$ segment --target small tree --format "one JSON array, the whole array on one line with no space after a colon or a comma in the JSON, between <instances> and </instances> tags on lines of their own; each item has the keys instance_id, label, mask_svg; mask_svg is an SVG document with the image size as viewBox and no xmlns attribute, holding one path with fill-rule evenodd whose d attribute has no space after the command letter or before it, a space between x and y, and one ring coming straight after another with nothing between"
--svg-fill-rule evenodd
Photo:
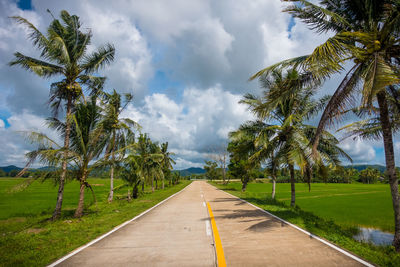
<instances>
[{"instance_id":1,"label":"small tree","mask_svg":"<svg viewBox=\"0 0 400 267\"><path fill-rule=\"evenodd\" d=\"M218 165L216 162L212 161L205 161L205 163L204 168L206 172L205 175L206 179L211 180L217 179L220 178L220 174L218 169Z\"/></svg>"},{"instance_id":2,"label":"small tree","mask_svg":"<svg viewBox=\"0 0 400 267\"><path fill-rule=\"evenodd\" d=\"M211 159L215 162L216 162L221 171L222 179L224 184L228 183L230 181L226 182L226 173L227 167L229 160L229 153L228 153L226 145L222 145L218 147L215 147L209 155L210 159Z\"/></svg>"}]
</instances>

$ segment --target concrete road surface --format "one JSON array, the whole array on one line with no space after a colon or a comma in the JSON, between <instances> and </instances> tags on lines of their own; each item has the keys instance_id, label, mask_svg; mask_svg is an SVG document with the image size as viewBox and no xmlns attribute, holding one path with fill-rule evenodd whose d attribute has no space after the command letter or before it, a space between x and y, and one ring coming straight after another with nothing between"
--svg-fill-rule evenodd
<instances>
[{"instance_id":1,"label":"concrete road surface","mask_svg":"<svg viewBox=\"0 0 400 267\"><path fill-rule=\"evenodd\" d=\"M229 195L202 181L195 181L180 193L136 220L135 220L101 240L93 244L56 266L216 266L216 255L206 203L210 204L219 233L227 266L313 266L362 266L362 264L330 247L281 222L269 215L234 197Z\"/></svg>"},{"instance_id":2,"label":"concrete road surface","mask_svg":"<svg viewBox=\"0 0 400 267\"><path fill-rule=\"evenodd\" d=\"M215 250L213 244L213 239L208 218L207 208L203 204L204 200L201 194L201 188L205 184L200 182L192 183L180 193L138 219L133 221L117 231L61 263L56 266L215 266Z\"/></svg>"}]
</instances>

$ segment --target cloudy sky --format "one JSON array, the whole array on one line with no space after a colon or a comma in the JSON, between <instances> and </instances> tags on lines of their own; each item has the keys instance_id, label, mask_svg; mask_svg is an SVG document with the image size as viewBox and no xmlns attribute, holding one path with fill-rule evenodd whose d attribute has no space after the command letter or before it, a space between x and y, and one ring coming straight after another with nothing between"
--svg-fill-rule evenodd
<instances>
[{"instance_id":1,"label":"cloudy sky","mask_svg":"<svg viewBox=\"0 0 400 267\"><path fill-rule=\"evenodd\" d=\"M171 149L176 155L176 169L203 165L206 155L209 151L226 143L228 133L252 117L243 105L237 103L246 92L258 93L259 89L258 82L247 82L249 77L262 68L284 59L309 53L317 45L323 42L328 36L313 34L302 23L295 21L281 11L284 4L278 0L167 0L116 0L111 2L107 0L85 1L33 0L24 1L0 0L0 166L11 165L24 166L24 154L32 148L17 131L34 130L50 133L44 126L44 119L50 115L46 104L51 80L44 80L19 68L7 66L15 51L36 57L38 53L27 39L26 30L12 21L7 17L17 15L26 18L44 32L51 19L48 9L56 16L64 9L80 17L84 29L90 28L93 33L93 47L110 42L116 47L115 62L99 73L108 77L107 88L123 92L132 92L135 98L124 114L142 125L144 131L149 133L152 138L161 142L168 141ZM384 163L382 143L347 140L341 145L353 158L355 163ZM324 85L322 94L326 94L336 87L340 77L335 77ZM395 137L396 150L400 151L400 139ZM396 162L400 163L398 154Z\"/></svg>"}]
</instances>

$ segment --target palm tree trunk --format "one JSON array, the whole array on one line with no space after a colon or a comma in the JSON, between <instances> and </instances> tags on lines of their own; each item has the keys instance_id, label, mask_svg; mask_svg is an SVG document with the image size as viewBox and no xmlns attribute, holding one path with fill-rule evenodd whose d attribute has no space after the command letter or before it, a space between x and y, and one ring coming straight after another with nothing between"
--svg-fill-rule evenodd
<instances>
[{"instance_id":1,"label":"palm tree trunk","mask_svg":"<svg viewBox=\"0 0 400 267\"><path fill-rule=\"evenodd\" d=\"M115 135L113 136L111 156L112 161L110 173L110 191L108 199L108 201L110 204L113 200L113 189L114 173L114 169L115 155L114 151L115 143Z\"/></svg>"},{"instance_id":2,"label":"palm tree trunk","mask_svg":"<svg viewBox=\"0 0 400 267\"><path fill-rule=\"evenodd\" d=\"M165 188L164 177L163 175L162 180L162 189L164 189Z\"/></svg>"},{"instance_id":3,"label":"palm tree trunk","mask_svg":"<svg viewBox=\"0 0 400 267\"><path fill-rule=\"evenodd\" d=\"M83 213L84 203L85 183L82 181L81 180L80 187L80 194L79 199L78 206L73 217L78 218L82 217Z\"/></svg>"},{"instance_id":4,"label":"palm tree trunk","mask_svg":"<svg viewBox=\"0 0 400 267\"><path fill-rule=\"evenodd\" d=\"M62 205L63 199L63 195L65 180L67 169L67 161L69 144L70 134L70 119L72 107L72 97L70 96L69 95L67 104L66 123L66 127L64 141L64 159L62 165L62 172L60 176L60 182L58 190L56 207L51 218L51 220L55 220L59 218L61 214Z\"/></svg>"},{"instance_id":5,"label":"palm tree trunk","mask_svg":"<svg viewBox=\"0 0 400 267\"><path fill-rule=\"evenodd\" d=\"M111 203L113 199L113 188L114 172L114 165L111 166L110 175L110 191L108 199L108 202Z\"/></svg>"},{"instance_id":6,"label":"palm tree trunk","mask_svg":"<svg viewBox=\"0 0 400 267\"><path fill-rule=\"evenodd\" d=\"M398 185L398 180L396 176L395 162L393 145L392 130L390 121L389 116L388 109L385 92L379 92L377 96L380 112L380 121L382 129L383 135L384 146L386 166L387 173L391 190L393 209L394 209L395 227L395 234L393 242L393 245L398 252L400 249L400 199Z\"/></svg>"},{"instance_id":7,"label":"palm tree trunk","mask_svg":"<svg viewBox=\"0 0 400 267\"><path fill-rule=\"evenodd\" d=\"M151 185L152 187L152 192L154 192L154 177L152 177Z\"/></svg>"},{"instance_id":8,"label":"palm tree trunk","mask_svg":"<svg viewBox=\"0 0 400 267\"><path fill-rule=\"evenodd\" d=\"M242 181L242 192L245 192L247 187L247 182L248 184L247 179L244 179L244 181Z\"/></svg>"},{"instance_id":9,"label":"palm tree trunk","mask_svg":"<svg viewBox=\"0 0 400 267\"><path fill-rule=\"evenodd\" d=\"M272 177L272 183L273 181L272 187L272 191L271 198L274 199L275 199L276 187L276 177L274 174Z\"/></svg>"},{"instance_id":10,"label":"palm tree trunk","mask_svg":"<svg viewBox=\"0 0 400 267\"><path fill-rule=\"evenodd\" d=\"M132 191L132 198L137 199L138 195L139 188L138 190L139 183L135 183Z\"/></svg>"},{"instance_id":11,"label":"palm tree trunk","mask_svg":"<svg viewBox=\"0 0 400 267\"><path fill-rule=\"evenodd\" d=\"M290 204L293 208L295 205L295 177L294 166L291 164L289 164L290 177L291 187L291 202Z\"/></svg>"}]
</instances>

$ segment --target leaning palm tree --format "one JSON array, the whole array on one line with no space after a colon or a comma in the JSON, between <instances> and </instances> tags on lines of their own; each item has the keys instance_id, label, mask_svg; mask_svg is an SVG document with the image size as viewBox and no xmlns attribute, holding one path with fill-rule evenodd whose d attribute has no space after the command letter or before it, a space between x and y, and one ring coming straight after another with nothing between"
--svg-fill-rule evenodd
<instances>
[{"instance_id":1,"label":"leaning palm tree","mask_svg":"<svg viewBox=\"0 0 400 267\"><path fill-rule=\"evenodd\" d=\"M122 112L132 100L133 98L131 94L126 94L123 102L120 95L114 89L112 93L104 93L104 100L105 104L104 113L104 117L102 123L107 135L108 144L106 148L106 154L111 156L110 163L111 166L110 171L110 191L108 199L108 202L112 202L114 190L114 171L116 160L116 156L120 159L124 158L125 151L125 147L133 144L128 140L134 140L134 134L133 129L140 129L140 126L132 120L128 118L119 118ZM121 151L117 156L116 151Z\"/></svg>"},{"instance_id":2,"label":"leaning palm tree","mask_svg":"<svg viewBox=\"0 0 400 267\"><path fill-rule=\"evenodd\" d=\"M15 58L9 63L12 66L17 65L36 74L41 77L48 78L58 76L63 76L62 80L51 85L50 97L49 101L56 116L62 103L65 103L66 113L66 128L63 134L64 138L64 161L62 165L62 170L59 181L59 186L57 198L57 203L52 218L53 220L59 217L61 213L63 198L64 183L67 170L67 152L69 147L72 115L75 103L77 99L83 96L82 86L87 85L92 88L98 88L104 78L97 77L90 75L110 63L114 58L115 49L112 45L108 44L99 48L90 54L87 53L87 49L90 44L92 35L91 31L83 32L80 30L81 26L78 16L70 14L64 10L60 13L61 21L54 18L47 29L47 33L43 34L30 22L24 18L17 16L11 17L18 22L27 27L29 31L29 38L33 43L41 52L40 59L30 57L18 52L14 54Z\"/></svg>"},{"instance_id":3,"label":"leaning palm tree","mask_svg":"<svg viewBox=\"0 0 400 267\"><path fill-rule=\"evenodd\" d=\"M311 54L283 61L256 73L251 79L257 78L273 69L294 66L309 72L312 79L321 81L329 78L332 74L344 71L347 66L346 77L342 80L322 114L314 140L313 149L313 155L317 154L316 150L322 131L326 124L334 122L348 107L354 107L361 87L361 97L360 106L369 110L374 111L373 103L377 103L379 108L379 122L382 129L382 135L384 147L387 172L391 191L395 222L395 236L393 242L396 250L400 251L400 196L398 186L398 179L396 175L393 142L393 131L390 121L387 90L400 83L400 36L399 32L400 20L400 5L399 1L383 0L369 0L355 1L347 0L321 1L319 5L303 0L291 0L295 3L284 10L309 25L314 31L321 32L333 31L335 34L324 43L316 48Z\"/></svg>"}]
</instances>

